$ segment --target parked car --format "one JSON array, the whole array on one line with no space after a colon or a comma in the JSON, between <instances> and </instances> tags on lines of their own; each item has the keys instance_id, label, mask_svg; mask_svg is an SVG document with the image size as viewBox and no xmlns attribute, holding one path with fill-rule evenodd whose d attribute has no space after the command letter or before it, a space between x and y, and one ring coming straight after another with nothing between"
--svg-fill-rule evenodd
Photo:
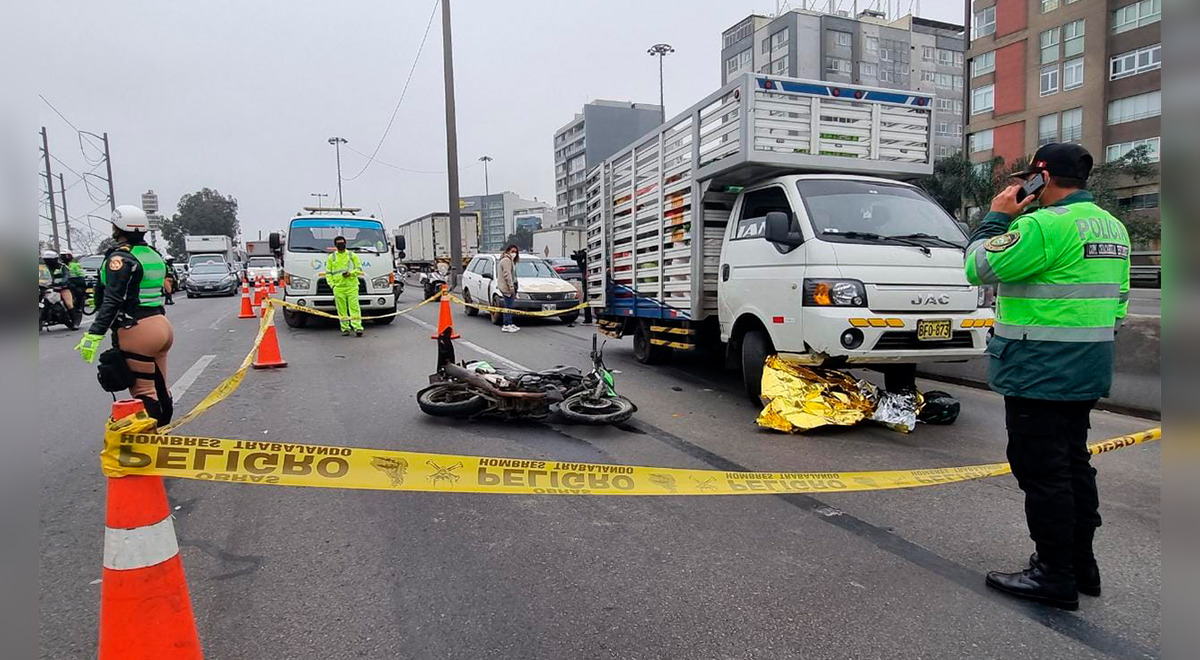
<instances>
[{"instance_id":1,"label":"parked car","mask_svg":"<svg viewBox=\"0 0 1200 660\"><path fill-rule=\"evenodd\" d=\"M583 273L575 260L567 257L554 257L545 259L547 262L560 277L569 281L582 281L583 277Z\"/></svg>"},{"instance_id":2,"label":"parked car","mask_svg":"<svg viewBox=\"0 0 1200 660\"><path fill-rule=\"evenodd\" d=\"M280 269L275 258L271 256L251 256L247 262L245 270L247 280L253 281L260 277L266 280L278 280L280 276Z\"/></svg>"},{"instance_id":3,"label":"parked car","mask_svg":"<svg viewBox=\"0 0 1200 660\"><path fill-rule=\"evenodd\" d=\"M546 260L537 257L522 255L515 268L518 289L513 309L533 311L549 311L576 307L579 303L579 294L576 286L560 277ZM474 257L468 266L462 281L464 300L499 307L503 305L503 299L496 287L498 254L481 254ZM573 323L578 317L580 311L576 310L557 317L567 324ZM498 326L501 321L501 314L492 312L491 319ZM467 314L475 317L480 311L468 306Z\"/></svg>"},{"instance_id":4,"label":"parked car","mask_svg":"<svg viewBox=\"0 0 1200 660\"><path fill-rule=\"evenodd\" d=\"M1130 280L1131 286L1146 286L1156 288L1161 288L1161 251L1135 251L1130 254Z\"/></svg>"},{"instance_id":5,"label":"parked car","mask_svg":"<svg viewBox=\"0 0 1200 660\"><path fill-rule=\"evenodd\" d=\"M95 254L82 257L79 259L80 267L84 270L86 279L90 285L94 285L98 280L100 267L104 264L104 255L100 254Z\"/></svg>"},{"instance_id":6,"label":"parked car","mask_svg":"<svg viewBox=\"0 0 1200 660\"><path fill-rule=\"evenodd\" d=\"M237 275L228 264L220 262L196 264L192 266L186 279L183 284L183 288L188 298L210 295L234 296L238 290L239 280Z\"/></svg>"}]
</instances>

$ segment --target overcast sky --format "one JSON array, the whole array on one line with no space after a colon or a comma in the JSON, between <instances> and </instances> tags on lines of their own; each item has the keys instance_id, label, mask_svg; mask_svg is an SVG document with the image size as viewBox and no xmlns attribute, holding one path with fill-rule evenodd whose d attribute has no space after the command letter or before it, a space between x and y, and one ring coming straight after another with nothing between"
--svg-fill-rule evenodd
<instances>
[{"instance_id":1,"label":"overcast sky","mask_svg":"<svg viewBox=\"0 0 1200 660\"><path fill-rule=\"evenodd\" d=\"M275 0L133 1L60 0L38 3L41 33L53 36L39 52L50 75L37 79L37 90L80 130L110 134L117 202L139 204L141 191L155 189L164 214L173 213L180 195L208 186L238 199L244 239L284 227L290 215L315 201L309 193L337 194L334 150L326 140L336 134L350 141L341 154L343 177L355 177L368 160L350 149L369 154L375 149L404 85L435 5L433 0L342 0L336 3ZM461 194L482 194L485 180L478 156L490 154L490 190L509 190L554 204L552 134L589 100L599 98L657 103L657 66L645 49L662 40L677 48L665 61L667 114L680 112L719 86L721 32L750 13L774 13L773 0L452 0ZM440 8L408 89L376 162L357 178L343 182L345 202L382 216L390 229L406 219L447 207ZM38 118L49 131L52 152L78 173L92 169L97 153L81 149L74 129L39 99ZM71 170L54 163L66 175L72 217L99 206ZM963 3L958 0L924 0L921 16L962 23ZM404 172L384 164L433 173Z\"/></svg>"}]
</instances>

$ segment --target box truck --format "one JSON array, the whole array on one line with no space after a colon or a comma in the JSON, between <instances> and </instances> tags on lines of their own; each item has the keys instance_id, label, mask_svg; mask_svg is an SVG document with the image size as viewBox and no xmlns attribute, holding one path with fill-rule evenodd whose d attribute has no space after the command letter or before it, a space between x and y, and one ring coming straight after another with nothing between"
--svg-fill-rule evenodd
<instances>
[{"instance_id":1,"label":"box truck","mask_svg":"<svg viewBox=\"0 0 1200 660\"><path fill-rule=\"evenodd\" d=\"M437 261L450 259L450 219L448 213L430 213L402 224L394 233L397 238L404 237L404 256L399 260L411 270L431 269ZM461 213L460 219L463 266L479 252L479 219L476 213Z\"/></svg>"},{"instance_id":2,"label":"box truck","mask_svg":"<svg viewBox=\"0 0 1200 660\"><path fill-rule=\"evenodd\" d=\"M921 93L745 73L587 172L587 239L589 297L605 331L613 336L633 335L635 358L648 364L708 342L724 349L728 366L741 367L747 395L757 401L764 359L771 354L805 365L872 367L884 372L887 389L912 387L918 362L964 360L982 355L993 320L990 310L979 305L983 293L964 279L963 262L967 239L955 220L910 180L933 173L934 97Z\"/></svg>"},{"instance_id":3,"label":"box truck","mask_svg":"<svg viewBox=\"0 0 1200 660\"><path fill-rule=\"evenodd\" d=\"M556 227L537 230L532 233L532 254L546 258L560 258L569 257L584 246L584 227Z\"/></svg>"}]
</instances>

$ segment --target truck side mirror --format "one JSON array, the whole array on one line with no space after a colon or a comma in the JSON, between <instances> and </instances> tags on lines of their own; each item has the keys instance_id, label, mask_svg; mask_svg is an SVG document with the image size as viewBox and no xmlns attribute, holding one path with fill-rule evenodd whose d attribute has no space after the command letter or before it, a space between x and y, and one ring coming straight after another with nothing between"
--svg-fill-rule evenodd
<instances>
[{"instance_id":1,"label":"truck side mirror","mask_svg":"<svg viewBox=\"0 0 1200 660\"><path fill-rule=\"evenodd\" d=\"M403 252L406 248L406 238L402 235L395 235L395 246L398 251Z\"/></svg>"},{"instance_id":2,"label":"truck side mirror","mask_svg":"<svg viewBox=\"0 0 1200 660\"><path fill-rule=\"evenodd\" d=\"M272 252L278 252L282 250L282 240L280 234L276 232L269 233L269 246Z\"/></svg>"},{"instance_id":3,"label":"truck side mirror","mask_svg":"<svg viewBox=\"0 0 1200 660\"><path fill-rule=\"evenodd\" d=\"M777 211L767 212L765 219L764 237L767 241L781 245L793 247L801 245L803 241L801 234L791 230L791 219L788 213Z\"/></svg>"}]
</instances>

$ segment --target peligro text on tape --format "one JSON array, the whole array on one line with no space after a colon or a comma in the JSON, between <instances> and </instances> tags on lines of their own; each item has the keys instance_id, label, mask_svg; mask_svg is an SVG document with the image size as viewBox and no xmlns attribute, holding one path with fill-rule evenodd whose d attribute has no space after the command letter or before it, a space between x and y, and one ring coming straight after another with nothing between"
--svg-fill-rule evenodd
<instances>
[{"instance_id":1,"label":"peligro text on tape","mask_svg":"<svg viewBox=\"0 0 1200 660\"><path fill-rule=\"evenodd\" d=\"M443 454L217 438L163 435L154 432L153 421L142 413L109 424L102 459L103 472L110 477L143 474L213 481L313 487L429 492L582 495L746 495L756 494L854 492L912 488L967 481L1010 473L1007 462L945 468L848 472L736 472ZM1161 428L1105 440L1089 447L1093 455L1161 438Z\"/></svg>"}]
</instances>

